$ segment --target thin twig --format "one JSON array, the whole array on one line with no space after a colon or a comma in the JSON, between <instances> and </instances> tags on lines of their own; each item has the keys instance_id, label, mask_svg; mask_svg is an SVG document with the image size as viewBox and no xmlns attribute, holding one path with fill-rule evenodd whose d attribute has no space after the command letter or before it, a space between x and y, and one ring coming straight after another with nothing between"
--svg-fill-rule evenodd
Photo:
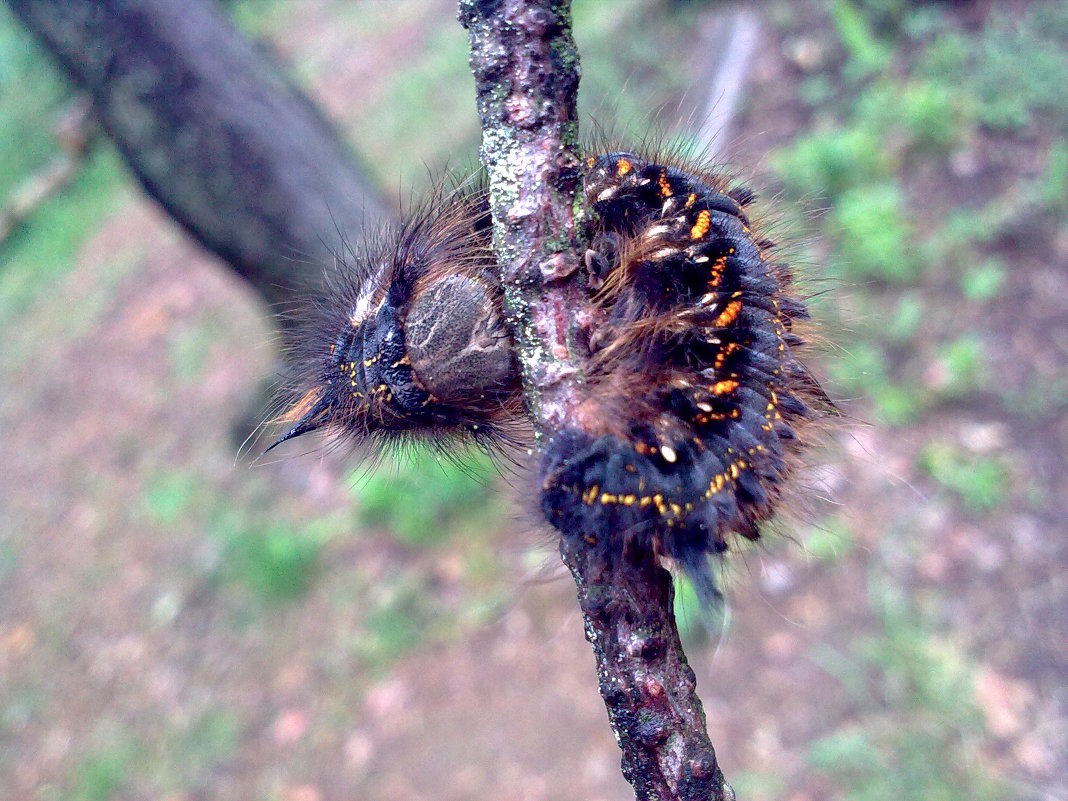
<instances>
[{"instance_id":1,"label":"thin twig","mask_svg":"<svg viewBox=\"0 0 1068 801\"><path fill-rule=\"evenodd\" d=\"M580 277L580 207L575 195L580 183L576 103L579 73L578 55L571 33L570 4L564 0L460 0L459 19L470 32L471 56L483 132L482 158L489 175L495 240L506 297L506 314L515 338L529 403L539 434L544 437L565 428L583 429L579 408L586 356L575 334L580 321L591 311L591 298ZM640 801L679 799L687 801L732 801L734 793L724 782L707 732L693 672L686 661L673 615L671 578L649 552L627 554L609 564L575 532L562 531L560 551L576 582L587 638L595 650L600 690L622 751L622 769Z\"/></svg>"}]
</instances>

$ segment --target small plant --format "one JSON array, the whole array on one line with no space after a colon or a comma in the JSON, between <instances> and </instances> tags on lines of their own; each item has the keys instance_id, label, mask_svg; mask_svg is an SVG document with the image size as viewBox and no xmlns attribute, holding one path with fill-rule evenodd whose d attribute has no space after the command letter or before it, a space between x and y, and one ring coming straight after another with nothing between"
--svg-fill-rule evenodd
<instances>
[{"instance_id":1,"label":"small plant","mask_svg":"<svg viewBox=\"0 0 1068 801\"><path fill-rule=\"evenodd\" d=\"M859 80L884 71L889 64L893 54L893 50L875 36L867 18L855 4L845 0L834 0L831 6L831 16L840 40L847 54L848 59L843 72L847 79Z\"/></svg>"},{"instance_id":2,"label":"small plant","mask_svg":"<svg viewBox=\"0 0 1068 801\"><path fill-rule=\"evenodd\" d=\"M868 131L860 128L824 130L796 141L792 147L778 152L772 159L773 167L794 195L814 195L821 198L834 199L849 189L881 179L887 174L888 166L885 162L878 138Z\"/></svg>"},{"instance_id":3,"label":"small plant","mask_svg":"<svg viewBox=\"0 0 1068 801\"><path fill-rule=\"evenodd\" d=\"M1068 41L1068 12L1061 4L1046 8L1032 7L1019 16L996 11L980 34L970 36L958 33L944 33L928 48L922 68L925 73L938 79L953 81L957 91L975 98L977 119L990 129L1013 130L1028 126L1036 114L1051 115L1062 130L1068 123L1063 97L1064 87L1068 82L1068 61L1063 57Z\"/></svg>"},{"instance_id":4,"label":"small plant","mask_svg":"<svg viewBox=\"0 0 1068 801\"><path fill-rule=\"evenodd\" d=\"M986 372L986 353L981 343L975 336L965 335L943 345L939 348L938 357L942 377L938 389L944 397L961 397L975 390L979 387Z\"/></svg>"},{"instance_id":5,"label":"small plant","mask_svg":"<svg viewBox=\"0 0 1068 801\"><path fill-rule=\"evenodd\" d=\"M189 472L179 471L170 471L156 476L149 481L142 495L142 507L149 518L154 522L161 524L171 524L177 521L190 506L203 488L198 477Z\"/></svg>"},{"instance_id":6,"label":"small plant","mask_svg":"<svg viewBox=\"0 0 1068 801\"><path fill-rule=\"evenodd\" d=\"M957 448L945 442L937 442L929 445L922 453L921 466L929 476L959 498L970 511L978 513L991 511L999 506L1006 494L1006 487L1009 476L1004 464L997 458L968 455Z\"/></svg>"},{"instance_id":7,"label":"small plant","mask_svg":"<svg viewBox=\"0 0 1068 801\"><path fill-rule=\"evenodd\" d=\"M960 281L962 294L969 300L975 302L984 302L992 300L999 295L1006 279L1006 269L999 260L991 258L981 262L965 272Z\"/></svg>"},{"instance_id":8,"label":"small plant","mask_svg":"<svg viewBox=\"0 0 1068 801\"><path fill-rule=\"evenodd\" d=\"M831 224L839 239L837 266L843 277L856 280L873 278L894 283L904 283L916 278L917 269L911 245L912 236L904 215L901 193L897 185L889 182L851 189L839 197L831 216Z\"/></svg>"},{"instance_id":9,"label":"small plant","mask_svg":"<svg viewBox=\"0 0 1068 801\"><path fill-rule=\"evenodd\" d=\"M842 516L829 516L818 524L809 527L803 541L805 552L814 559L821 562L837 562L849 553L854 546L855 536L849 524Z\"/></svg>"},{"instance_id":10,"label":"small plant","mask_svg":"<svg viewBox=\"0 0 1068 801\"><path fill-rule=\"evenodd\" d=\"M215 536L221 541L223 548L219 570L224 578L236 581L267 601L279 601L298 597L308 590L317 570L320 550L319 542L306 531L296 529L284 523L257 523L229 515L215 523Z\"/></svg>"},{"instance_id":11,"label":"small plant","mask_svg":"<svg viewBox=\"0 0 1068 801\"><path fill-rule=\"evenodd\" d=\"M359 499L358 518L363 526L385 526L396 539L410 546L423 547L435 544L450 533L450 523L482 513L488 496L488 484L495 470L489 459L482 454L473 454L461 464L444 458L434 451L419 451L403 462L396 461L377 471L363 482L354 481L354 493Z\"/></svg>"}]
</instances>

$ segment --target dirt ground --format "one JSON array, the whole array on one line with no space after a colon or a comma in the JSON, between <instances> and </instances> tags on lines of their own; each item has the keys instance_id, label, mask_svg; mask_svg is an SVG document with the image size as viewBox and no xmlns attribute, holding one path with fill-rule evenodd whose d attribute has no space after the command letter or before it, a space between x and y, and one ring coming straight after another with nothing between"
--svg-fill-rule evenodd
<instances>
[{"instance_id":1,"label":"dirt ground","mask_svg":"<svg viewBox=\"0 0 1068 801\"><path fill-rule=\"evenodd\" d=\"M4 337L0 367L0 797L15 799L271 799L298 800L628 799L568 576L556 564L551 542L516 504L488 531L461 531L442 546L410 549L379 530L351 530L352 477L342 455L311 453L251 467L232 441L232 426L273 364L271 330L261 306L239 279L194 246L132 187L117 212L80 248L76 263ZM1007 415L985 390L935 407L911 424L891 428L873 423L864 397L844 404L848 417L810 483L829 498L760 546L734 556L727 571L732 623L716 646L695 635L690 651L720 763L742 798L811 801L847 795L814 764L811 745L833 732L874 731L873 742L900 742L928 723L903 663L935 654L962 669L975 693L976 725L950 734L949 754L966 754L1007 781L1009 799L1068 799L1068 584L1068 418L1057 411ZM956 308L947 287L923 286L929 305L984 333L993 380L1007 386L1062 386L1068 355L1068 241L1045 235L993 244L1012 269L1009 291L980 310ZM216 533L236 506L257 526L325 520L315 579L297 601L262 600L226 578L227 542ZM332 26L336 7L313 3L277 48L294 59L314 42L316 63L334 63L314 85L324 106L338 119L384 90L378 60L423 47L431 21L406 15L378 51L352 50ZM785 34L765 23L732 156L756 166L806 124ZM926 442L947 436L978 453L997 452L1013 469L1008 500L977 514L937 491L918 466ZM1008 178L1009 163L1029 148L992 137L973 144L968 174L918 176L908 191L924 196L926 182L952 185L922 209L933 216ZM399 586L416 586L435 610L417 644L371 660L361 641L370 611L392 604ZM830 558L805 551L808 535L827 532L828 514L849 530ZM488 576L472 580L467 540L487 545L494 557ZM493 485L500 493L524 494L523 475ZM900 649L899 660L870 656L881 648ZM836 290L848 318L851 289Z\"/></svg>"}]
</instances>

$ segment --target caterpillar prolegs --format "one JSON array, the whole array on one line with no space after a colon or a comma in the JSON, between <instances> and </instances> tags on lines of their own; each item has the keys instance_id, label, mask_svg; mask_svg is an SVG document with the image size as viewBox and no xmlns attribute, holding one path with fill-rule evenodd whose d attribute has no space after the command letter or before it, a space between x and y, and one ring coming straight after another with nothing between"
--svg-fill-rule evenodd
<instances>
[{"instance_id":1,"label":"caterpillar prolegs","mask_svg":"<svg viewBox=\"0 0 1068 801\"><path fill-rule=\"evenodd\" d=\"M554 432L543 447L538 470L542 511L551 524L611 553L634 547L651 548L683 565L707 600L715 595L707 558L725 549L731 532L755 540L761 523L771 516L801 446L798 429L804 421L834 409L798 358L804 343L794 324L808 315L787 266L772 259L774 244L753 230L746 212L754 194L701 167L619 152L591 156L585 163L583 190L588 209L586 275L594 313L584 331L588 367L580 404L583 426ZM292 426L278 443L317 428L385 442L412 437L465 439L490 448L504 440L522 415L518 371L503 321L484 190L462 190L437 195L336 274L331 289L296 345L296 362L304 367L283 420Z\"/></svg>"}]
</instances>

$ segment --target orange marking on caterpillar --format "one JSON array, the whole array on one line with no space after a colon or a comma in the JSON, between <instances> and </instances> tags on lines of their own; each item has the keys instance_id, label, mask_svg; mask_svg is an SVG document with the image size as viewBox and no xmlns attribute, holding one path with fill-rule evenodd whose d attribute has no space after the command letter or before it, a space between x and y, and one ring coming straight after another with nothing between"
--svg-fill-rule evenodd
<instances>
[{"instance_id":1,"label":"orange marking on caterpillar","mask_svg":"<svg viewBox=\"0 0 1068 801\"><path fill-rule=\"evenodd\" d=\"M668 198L673 194L671 186L666 177L665 173L661 172L658 179L658 184L661 194L664 198Z\"/></svg>"},{"instance_id":2,"label":"orange marking on caterpillar","mask_svg":"<svg viewBox=\"0 0 1068 801\"><path fill-rule=\"evenodd\" d=\"M319 400L323 391L321 387L313 387L303 394L288 411L271 421L273 423L294 423L302 419L312 408Z\"/></svg>"},{"instance_id":3,"label":"orange marking on caterpillar","mask_svg":"<svg viewBox=\"0 0 1068 801\"><path fill-rule=\"evenodd\" d=\"M714 369L718 370L722 368L727 358L734 353L741 349L741 345L737 342L730 342L718 350L715 357L714 365Z\"/></svg>"},{"instance_id":4,"label":"orange marking on caterpillar","mask_svg":"<svg viewBox=\"0 0 1068 801\"><path fill-rule=\"evenodd\" d=\"M633 166L629 160L622 158L617 161L617 176L621 177L626 175L632 170Z\"/></svg>"},{"instance_id":5,"label":"orange marking on caterpillar","mask_svg":"<svg viewBox=\"0 0 1068 801\"><path fill-rule=\"evenodd\" d=\"M721 328L732 324L737 318L742 307L742 302L739 300L734 300L729 303L716 319L712 323L713 327Z\"/></svg>"},{"instance_id":6,"label":"orange marking on caterpillar","mask_svg":"<svg viewBox=\"0 0 1068 801\"><path fill-rule=\"evenodd\" d=\"M739 382L732 380L722 380L710 386L709 391L714 395L720 395L729 394L739 387Z\"/></svg>"},{"instance_id":7,"label":"orange marking on caterpillar","mask_svg":"<svg viewBox=\"0 0 1068 801\"><path fill-rule=\"evenodd\" d=\"M708 232L710 225L710 213L707 209L699 212L696 220L690 231L690 236L691 240L697 240L701 238Z\"/></svg>"}]
</instances>

